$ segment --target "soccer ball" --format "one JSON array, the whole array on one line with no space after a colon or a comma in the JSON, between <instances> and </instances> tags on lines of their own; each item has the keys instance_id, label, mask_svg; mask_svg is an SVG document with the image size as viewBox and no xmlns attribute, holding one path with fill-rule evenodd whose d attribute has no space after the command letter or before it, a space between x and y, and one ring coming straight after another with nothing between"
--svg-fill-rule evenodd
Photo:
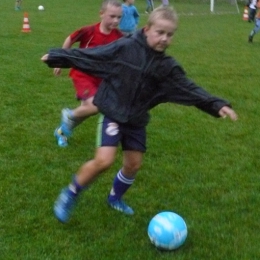
<instances>
[{"instance_id":1,"label":"soccer ball","mask_svg":"<svg viewBox=\"0 0 260 260\"><path fill-rule=\"evenodd\" d=\"M162 212L154 216L151 220L148 226L148 235L151 241L157 248L165 250L173 250L178 248L183 245L187 237L187 233L188 233L186 224L182 217L175 213L166 211L167 212Z\"/></svg>"},{"instance_id":2,"label":"soccer ball","mask_svg":"<svg viewBox=\"0 0 260 260\"><path fill-rule=\"evenodd\" d=\"M44 9L44 8L41 4L39 7L38 5L38 10L43 11Z\"/></svg>"}]
</instances>

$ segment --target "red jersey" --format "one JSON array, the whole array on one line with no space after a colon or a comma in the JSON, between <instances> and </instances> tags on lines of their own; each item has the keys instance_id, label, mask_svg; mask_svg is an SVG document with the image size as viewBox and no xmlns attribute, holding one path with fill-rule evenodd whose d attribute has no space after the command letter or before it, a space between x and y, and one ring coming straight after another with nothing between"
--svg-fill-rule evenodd
<instances>
[{"instance_id":1,"label":"red jersey","mask_svg":"<svg viewBox=\"0 0 260 260\"><path fill-rule=\"evenodd\" d=\"M70 36L72 43L79 42L79 48L83 48L94 47L102 45L105 45L114 41L122 37L123 36L121 32L117 29L116 28L112 30L109 34L105 34L100 31L100 23L96 23L98 24L83 27L78 30L77 30L70 35ZM102 80L98 78L90 75L88 75L82 72L72 68L69 75L74 79L76 78L78 79L91 81L94 85L99 85L101 81Z\"/></svg>"}]
</instances>

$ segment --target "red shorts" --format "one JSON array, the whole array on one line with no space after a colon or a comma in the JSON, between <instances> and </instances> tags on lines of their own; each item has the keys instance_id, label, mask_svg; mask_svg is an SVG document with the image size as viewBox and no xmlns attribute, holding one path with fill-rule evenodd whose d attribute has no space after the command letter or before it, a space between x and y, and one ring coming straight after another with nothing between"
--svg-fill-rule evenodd
<instances>
[{"instance_id":1,"label":"red shorts","mask_svg":"<svg viewBox=\"0 0 260 260\"><path fill-rule=\"evenodd\" d=\"M71 75L74 86L76 93L76 98L79 100L85 100L89 98L94 96L96 94L98 87L102 80L96 77L81 73L82 72L77 72L72 75Z\"/></svg>"}]
</instances>

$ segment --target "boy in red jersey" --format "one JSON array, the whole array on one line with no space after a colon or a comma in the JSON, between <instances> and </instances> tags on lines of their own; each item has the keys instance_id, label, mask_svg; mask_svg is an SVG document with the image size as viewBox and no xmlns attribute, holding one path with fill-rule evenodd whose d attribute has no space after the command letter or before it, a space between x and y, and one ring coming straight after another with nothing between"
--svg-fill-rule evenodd
<instances>
[{"instance_id":1,"label":"boy in red jersey","mask_svg":"<svg viewBox=\"0 0 260 260\"><path fill-rule=\"evenodd\" d=\"M77 99L81 101L81 105L72 110L66 108L62 110L61 125L55 130L54 134L57 140L59 146L64 147L68 145L67 139L72 133L73 129L87 118L97 113L98 111L97 107L92 102L98 87L102 80L94 76L86 74L78 70L72 68L69 75L72 79L76 92ZM79 42L79 48L88 48L108 44L122 37L122 33L116 28L119 24L122 13L122 4L116 0L107 0L102 3L100 12L101 22L93 25L83 27L70 34L64 41L62 48L66 49L71 48L74 43ZM61 68L54 68L54 75L59 75L61 72Z\"/></svg>"}]
</instances>

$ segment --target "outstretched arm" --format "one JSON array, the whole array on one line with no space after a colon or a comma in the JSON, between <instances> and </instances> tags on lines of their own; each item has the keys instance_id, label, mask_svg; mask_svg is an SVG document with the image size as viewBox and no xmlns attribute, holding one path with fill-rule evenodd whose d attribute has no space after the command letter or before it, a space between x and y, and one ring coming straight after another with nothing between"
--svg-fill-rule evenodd
<instances>
[{"instance_id":1,"label":"outstretched arm","mask_svg":"<svg viewBox=\"0 0 260 260\"><path fill-rule=\"evenodd\" d=\"M225 117L227 116L231 118L231 120L237 120L237 115L231 107L229 102L225 100L215 96L213 96L204 89L197 85L192 81L185 77L185 73L180 66L176 65L171 71L165 78L164 82L160 82L160 85L164 90L166 102L172 102L184 105L190 106L194 106L203 111L213 116L218 117Z\"/></svg>"},{"instance_id":2,"label":"outstretched arm","mask_svg":"<svg viewBox=\"0 0 260 260\"><path fill-rule=\"evenodd\" d=\"M72 44L73 44L69 35L65 40L62 46L63 49L67 49L71 48ZM59 75L61 74L61 68L54 68L54 72L53 70L54 75L58 76Z\"/></svg>"},{"instance_id":3,"label":"outstretched arm","mask_svg":"<svg viewBox=\"0 0 260 260\"><path fill-rule=\"evenodd\" d=\"M56 48L58 49L51 49L48 54L43 56L41 60L45 62L49 67L54 68L74 68L86 73L94 75L98 77L103 78L116 72L115 58L118 52L123 45L118 44L114 41L113 43L103 46L93 48L83 49L78 48L68 49Z\"/></svg>"}]
</instances>

